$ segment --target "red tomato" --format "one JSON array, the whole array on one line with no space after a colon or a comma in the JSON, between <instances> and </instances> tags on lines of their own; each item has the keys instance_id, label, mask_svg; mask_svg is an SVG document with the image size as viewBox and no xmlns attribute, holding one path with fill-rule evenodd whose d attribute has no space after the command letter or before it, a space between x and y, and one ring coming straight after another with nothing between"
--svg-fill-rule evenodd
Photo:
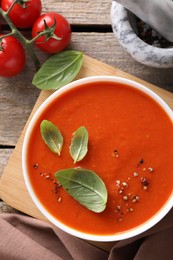
<instances>
[{"instance_id":1,"label":"red tomato","mask_svg":"<svg viewBox=\"0 0 173 260\"><path fill-rule=\"evenodd\" d=\"M71 37L71 29L70 25L66 19L61 15L57 13L53 12L52 12L41 15L37 20L36 20L32 29L32 36L33 38L38 35L38 33L44 30L45 28L44 20L45 20L48 27L52 26L56 19L56 27L54 33L54 34L62 39L58 40L53 38L54 37L49 38L46 42L46 37L44 36L40 36L35 42L38 48L48 53L55 53L60 51L64 49L69 44Z\"/></svg>"},{"instance_id":2,"label":"red tomato","mask_svg":"<svg viewBox=\"0 0 173 260\"><path fill-rule=\"evenodd\" d=\"M22 45L15 37L11 36L6 36L8 37L3 38L1 43L0 44L0 76L7 77L11 77L16 75L21 72L25 64L25 53Z\"/></svg>"},{"instance_id":3,"label":"red tomato","mask_svg":"<svg viewBox=\"0 0 173 260\"><path fill-rule=\"evenodd\" d=\"M21 28L31 28L37 18L40 16L41 10L42 9L41 0L27 0L29 1L25 3L26 7L24 8L19 4L17 3L14 5L9 14L9 16L12 21L16 27ZM1 7L4 11L7 11L11 5L14 1L15 0L2 0Z\"/></svg>"}]
</instances>

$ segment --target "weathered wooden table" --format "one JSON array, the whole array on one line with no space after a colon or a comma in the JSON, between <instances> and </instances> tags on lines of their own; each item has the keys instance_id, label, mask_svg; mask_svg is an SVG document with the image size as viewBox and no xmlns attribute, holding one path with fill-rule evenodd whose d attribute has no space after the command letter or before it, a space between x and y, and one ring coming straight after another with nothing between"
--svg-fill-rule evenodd
<instances>
[{"instance_id":1,"label":"weathered wooden table","mask_svg":"<svg viewBox=\"0 0 173 260\"><path fill-rule=\"evenodd\" d=\"M97 0L93 1L89 0L66 0L62 1L50 0L42 0L43 12L56 11L65 16L70 23L72 28L72 40L69 49L79 50L84 52L85 54L119 69L158 86L171 92L173 92L173 74L172 69L156 69L144 66L133 60L129 55L125 53L117 42L113 34L111 26L110 10L111 8L111 0ZM27 62L24 71L14 78L0 78L0 176L2 176L5 167L15 146L33 107L39 95L40 91L31 84L34 73L34 66L29 56L27 56ZM18 212L16 209L9 206L0 199L0 212ZM39 59L43 61L48 57L44 54L37 50ZM25 35L30 35L30 31L24 31ZM2 29L7 30L7 26L3 24Z\"/></svg>"}]
</instances>

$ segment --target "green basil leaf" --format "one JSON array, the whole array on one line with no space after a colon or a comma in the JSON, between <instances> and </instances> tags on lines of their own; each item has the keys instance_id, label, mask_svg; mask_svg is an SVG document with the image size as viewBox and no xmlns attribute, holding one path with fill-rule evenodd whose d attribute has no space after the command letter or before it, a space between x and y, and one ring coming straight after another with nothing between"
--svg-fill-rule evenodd
<instances>
[{"instance_id":1,"label":"green basil leaf","mask_svg":"<svg viewBox=\"0 0 173 260\"><path fill-rule=\"evenodd\" d=\"M71 169L66 169L58 171L55 175L56 178L59 184L63 185L62 186L68 193L70 195L82 205L88 209L94 212L99 213L103 211L106 207L107 199L108 195L106 187L104 183L100 177L94 172L93 171L81 168L69 168Z\"/></svg>"},{"instance_id":2,"label":"green basil leaf","mask_svg":"<svg viewBox=\"0 0 173 260\"><path fill-rule=\"evenodd\" d=\"M83 159L85 156L88 150L88 132L86 128L87 127L81 126L73 133L72 141L70 147L70 154L74 161L74 163L75 163Z\"/></svg>"},{"instance_id":3,"label":"green basil leaf","mask_svg":"<svg viewBox=\"0 0 173 260\"><path fill-rule=\"evenodd\" d=\"M40 129L42 137L44 141L48 146L52 152L57 153L59 156L63 145L63 138L58 128L51 122L47 120L43 120L40 125Z\"/></svg>"},{"instance_id":4,"label":"green basil leaf","mask_svg":"<svg viewBox=\"0 0 173 260\"><path fill-rule=\"evenodd\" d=\"M63 51L56 54L52 56L48 59L46 61L38 71L35 75L32 82L37 88L45 90L59 89L60 88L73 80L80 70L81 67L83 62L83 56L82 52L71 50L66 50L68 51Z\"/></svg>"}]
</instances>

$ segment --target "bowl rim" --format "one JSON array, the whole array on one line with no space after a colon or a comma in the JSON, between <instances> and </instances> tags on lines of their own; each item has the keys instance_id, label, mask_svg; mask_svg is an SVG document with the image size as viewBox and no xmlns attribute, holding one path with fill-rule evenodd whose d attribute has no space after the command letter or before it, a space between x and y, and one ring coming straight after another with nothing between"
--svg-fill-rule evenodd
<instances>
[{"instance_id":1,"label":"bowl rim","mask_svg":"<svg viewBox=\"0 0 173 260\"><path fill-rule=\"evenodd\" d=\"M135 81L128 79L120 77L114 76L91 76L85 78L76 80L68 84L60 89L56 91L47 98L41 105L32 117L25 134L22 149L22 168L24 180L26 186L30 196L36 206L45 217L53 224L57 227L69 234L74 236L80 238L87 240L101 242L108 242L121 240L133 237L142 233L146 231L152 227L156 224L169 212L173 205L173 191L172 193L167 201L157 213L151 218L141 225L127 231L109 235L96 235L79 231L67 226L52 216L44 206L39 200L36 195L30 181L27 171L26 157L27 155L27 148L29 141L31 132L37 119L46 108L53 100L67 91L71 89L79 87L84 84L88 83L97 82L115 82L127 85L131 87L139 90L150 96L152 98L159 104L173 122L173 112L163 99L154 92L145 86Z\"/></svg>"}]
</instances>

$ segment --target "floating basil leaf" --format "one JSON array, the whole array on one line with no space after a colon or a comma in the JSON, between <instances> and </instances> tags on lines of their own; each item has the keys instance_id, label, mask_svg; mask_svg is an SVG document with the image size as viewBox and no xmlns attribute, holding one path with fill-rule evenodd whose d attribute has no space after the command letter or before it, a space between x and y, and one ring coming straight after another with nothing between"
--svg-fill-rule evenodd
<instances>
[{"instance_id":1,"label":"floating basil leaf","mask_svg":"<svg viewBox=\"0 0 173 260\"><path fill-rule=\"evenodd\" d=\"M104 183L98 175L94 172L93 171L81 168L71 168L69 169L61 170L54 174L59 184L63 185L62 186L68 193L70 195L81 204L88 209L97 213L103 212L106 207L107 199L108 195L106 187Z\"/></svg>"},{"instance_id":2,"label":"floating basil leaf","mask_svg":"<svg viewBox=\"0 0 173 260\"><path fill-rule=\"evenodd\" d=\"M70 154L74 161L74 163L75 163L83 159L85 156L88 150L88 132L86 128L87 127L81 126L73 133L72 141L70 147Z\"/></svg>"},{"instance_id":3,"label":"floating basil leaf","mask_svg":"<svg viewBox=\"0 0 173 260\"><path fill-rule=\"evenodd\" d=\"M35 75L32 82L37 88L45 90L59 89L60 88L73 80L78 73L82 65L83 60L83 56L82 52L70 50L60 52L52 56L48 59L46 61Z\"/></svg>"},{"instance_id":4,"label":"floating basil leaf","mask_svg":"<svg viewBox=\"0 0 173 260\"><path fill-rule=\"evenodd\" d=\"M40 129L42 137L44 141L48 146L52 152L57 153L59 156L61 151L63 143L63 138L58 128L51 122L47 120L43 120L40 125Z\"/></svg>"}]
</instances>

